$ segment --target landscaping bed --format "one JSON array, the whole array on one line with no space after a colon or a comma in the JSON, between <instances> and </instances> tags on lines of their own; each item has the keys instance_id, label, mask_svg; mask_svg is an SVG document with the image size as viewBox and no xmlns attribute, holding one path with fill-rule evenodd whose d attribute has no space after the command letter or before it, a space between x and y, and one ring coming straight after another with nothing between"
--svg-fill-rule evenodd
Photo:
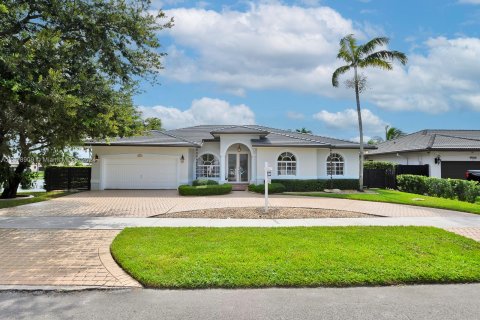
<instances>
[{"instance_id":1,"label":"landscaping bed","mask_svg":"<svg viewBox=\"0 0 480 320\"><path fill-rule=\"evenodd\" d=\"M308 208L274 207L269 208L268 212L266 215L263 207L246 207L242 208L218 208L210 209L168 213L155 216L157 218L214 218L223 219L227 218L248 219L277 219L310 218L348 218L373 217L375 216L362 213L347 211L324 209Z\"/></svg>"},{"instance_id":2,"label":"landscaping bed","mask_svg":"<svg viewBox=\"0 0 480 320\"><path fill-rule=\"evenodd\" d=\"M111 246L111 252L117 262L131 275L147 287L166 288L200 288L287 287L344 286L437 283L457 283L478 282L480 278L480 243L446 231L430 227L291 227L287 228L126 228L116 237Z\"/></svg>"},{"instance_id":3,"label":"landscaping bed","mask_svg":"<svg viewBox=\"0 0 480 320\"><path fill-rule=\"evenodd\" d=\"M196 185L198 186L183 185L179 186L178 190L180 195L185 196L198 196L219 195L229 194L232 190L232 184L224 184L216 185Z\"/></svg>"}]
</instances>

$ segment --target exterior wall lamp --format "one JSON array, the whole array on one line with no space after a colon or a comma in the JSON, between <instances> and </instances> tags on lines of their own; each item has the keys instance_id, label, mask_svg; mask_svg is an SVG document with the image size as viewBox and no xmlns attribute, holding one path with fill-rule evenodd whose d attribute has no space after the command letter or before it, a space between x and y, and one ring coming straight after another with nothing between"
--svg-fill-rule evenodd
<instances>
[{"instance_id":1,"label":"exterior wall lamp","mask_svg":"<svg viewBox=\"0 0 480 320\"><path fill-rule=\"evenodd\" d=\"M184 163L185 159L183 153L180 158L180 162L183 163Z\"/></svg>"},{"instance_id":2,"label":"exterior wall lamp","mask_svg":"<svg viewBox=\"0 0 480 320\"><path fill-rule=\"evenodd\" d=\"M98 163L99 158L98 154L95 154L94 159L95 164L97 161Z\"/></svg>"},{"instance_id":3,"label":"exterior wall lamp","mask_svg":"<svg viewBox=\"0 0 480 320\"><path fill-rule=\"evenodd\" d=\"M238 145L237 152L241 152L241 147L239 143Z\"/></svg>"},{"instance_id":4,"label":"exterior wall lamp","mask_svg":"<svg viewBox=\"0 0 480 320\"><path fill-rule=\"evenodd\" d=\"M441 159L440 155L436 155L438 156L434 159L435 164L440 164L441 163Z\"/></svg>"}]
</instances>

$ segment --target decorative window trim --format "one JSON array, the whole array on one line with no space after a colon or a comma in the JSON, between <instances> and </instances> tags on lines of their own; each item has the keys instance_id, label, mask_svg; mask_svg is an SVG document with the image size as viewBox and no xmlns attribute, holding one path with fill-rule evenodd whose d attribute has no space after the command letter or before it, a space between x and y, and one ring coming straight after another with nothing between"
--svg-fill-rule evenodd
<instances>
[{"instance_id":1,"label":"decorative window trim","mask_svg":"<svg viewBox=\"0 0 480 320\"><path fill-rule=\"evenodd\" d=\"M297 174L298 165L297 156L293 153L289 151L282 151L276 158L276 169L277 176L283 177L290 176L296 176Z\"/></svg>"},{"instance_id":2,"label":"decorative window trim","mask_svg":"<svg viewBox=\"0 0 480 320\"><path fill-rule=\"evenodd\" d=\"M196 178L220 178L220 162L218 158L215 154L206 152L198 156L196 160Z\"/></svg>"},{"instance_id":3,"label":"decorative window trim","mask_svg":"<svg viewBox=\"0 0 480 320\"><path fill-rule=\"evenodd\" d=\"M337 152L332 152L327 156L326 161L326 175L329 176L345 176L345 157L341 154ZM332 164L334 171L332 174L330 171L330 164ZM333 161L329 160L331 156L334 157Z\"/></svg>"}]
</instances>

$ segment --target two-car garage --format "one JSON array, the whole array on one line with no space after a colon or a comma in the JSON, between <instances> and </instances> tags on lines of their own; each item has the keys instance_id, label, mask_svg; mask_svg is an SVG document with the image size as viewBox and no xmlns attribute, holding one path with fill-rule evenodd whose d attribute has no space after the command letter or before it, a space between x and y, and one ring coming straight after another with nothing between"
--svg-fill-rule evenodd
<instances>
[{"instance_id":1,"label":"two-car garage","mask_svg":"<svg viewBox=\"0 0 480 320\"><path fill-rule=\"evenodd\" d=\"M178 157L166 155L149 155L137 154L135 155L125 155L105 157L102 161L102 179L103 185L102 189L176 189L179 184L179 162Z\"/></svg>"}]
</instances>

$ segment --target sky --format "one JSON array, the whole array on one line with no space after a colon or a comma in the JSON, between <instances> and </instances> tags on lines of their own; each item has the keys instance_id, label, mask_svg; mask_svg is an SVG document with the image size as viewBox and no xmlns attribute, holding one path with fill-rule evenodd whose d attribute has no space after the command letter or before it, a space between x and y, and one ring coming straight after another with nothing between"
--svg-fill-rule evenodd
<instances>
[{"instance_id":1,"label":"sky","mask_svg":"<svg viewBox=\"0 0 480 320\"><path fill-rule=\"evenodd\" d=\"M134 102L145 115L162 118L164 128L169 129L204 124L256 124L291 130L304 127L316 134L352 140L359 139L354 90L343 85L353 74L342 76L339 89L331 86L331 74L343 63L336 58L341 37L353 33L361 44L376 36L390 37L389 50L398 50L407 54L409 60L406 66L395 64L393 70L364 69L360 72L367 78L367 87L361 96L365 138L384 135L385 125L394 126L408 133L424 129L478 129L480 112L480 0L426 0L418 1L370 0L330 1L326 0L258 1L221 1L153 0L154 9L161 9L175 21L174 28L159 31L158 36L162 46L159 50L168 54L163 60L163 68L157 85L145 81L141 83L141 93L134 97Z\"/></svg>"}]
</instances>

